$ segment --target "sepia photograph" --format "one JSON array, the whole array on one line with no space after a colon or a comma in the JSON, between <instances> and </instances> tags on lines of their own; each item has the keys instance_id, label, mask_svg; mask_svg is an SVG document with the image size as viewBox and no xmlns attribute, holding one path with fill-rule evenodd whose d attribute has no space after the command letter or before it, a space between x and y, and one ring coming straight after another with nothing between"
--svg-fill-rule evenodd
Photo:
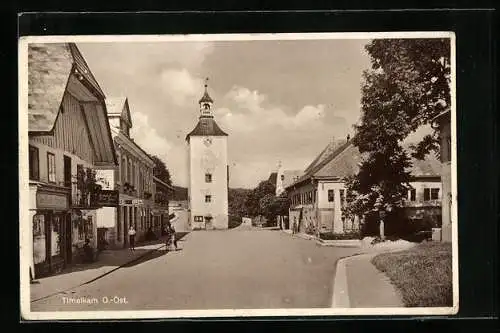
<instances>
[{"instance_id":1,"label":"sepia photograph","mask_svg":"<svg viewBox=\"0 0 500 333\"><path fill-rule=\"evenodd\" d=\"M456 149L455 36L452 32L346 33L69 36L21 37L19 41L20 309L24 320L301 316L376 315L442 315L458 313L458 255Z\"/></svg>"}]
</instances>

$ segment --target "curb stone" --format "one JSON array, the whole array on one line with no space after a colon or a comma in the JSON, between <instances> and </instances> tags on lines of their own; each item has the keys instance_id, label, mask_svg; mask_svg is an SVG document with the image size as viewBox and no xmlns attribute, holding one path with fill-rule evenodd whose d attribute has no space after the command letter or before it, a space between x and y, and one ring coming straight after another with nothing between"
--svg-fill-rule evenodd
<instances>
[{"instance_id":1,"label":"curb stone","mask_svg":"<svg viewBox=\"0 0 500 333\"><path fill-rule=\"evenodd\" d=\"M347 271L345 262L354 258L362 256L370 256L374 257L380 254L398 252L407 250L414 246L414 245L407 248L394 249L390 249L379 251L359 253L351 255L347 257L341 258L337 261L336 266L335 275L333 281L334 281L331 308L350 308L350 301L348 287L347 275Z\"/></svg>"},{"instance_id":2,"label":"curb stone","mask_svg":"<svg viewBox=\"0 0 500 333\"><path fill-rule=\"evenodd\" d=\"M333 283L333 289L331 307L334 308L350 308L350 301L348 292L347 275L345 262L344 261L348 258L342 258L337 261L336 271Z\"/></svg>"}]
</instances>

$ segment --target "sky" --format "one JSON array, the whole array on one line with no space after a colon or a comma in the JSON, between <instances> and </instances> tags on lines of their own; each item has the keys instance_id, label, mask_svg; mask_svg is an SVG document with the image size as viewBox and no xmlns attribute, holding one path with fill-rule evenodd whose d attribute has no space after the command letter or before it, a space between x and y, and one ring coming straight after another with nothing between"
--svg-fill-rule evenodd
<instances>
[{"instance_id":1,"label":"sky","mask_svg":"<svg viewBox=\"0 0 500 333\"><path fill-rule=\"evenodd\" d=\"M277 169L279 160L285 169L305 169L331 140L342 140L353 133L353 126L360 118L360 107L362 71L370 67L370 58L363 48L370 40L288 40L119 42L76 43L107 97L124 96L128 97L132 120L131 137L148 152L158 156L166 163L175 185L187 187L187 143L184 138L196 125L199 115L198 101L204 93L204 79L208 76L208 92L214 100L214 115L217 123L228 135L228 151L230 170L230 188L253 188Z\"/></svg>"}]
</instances>

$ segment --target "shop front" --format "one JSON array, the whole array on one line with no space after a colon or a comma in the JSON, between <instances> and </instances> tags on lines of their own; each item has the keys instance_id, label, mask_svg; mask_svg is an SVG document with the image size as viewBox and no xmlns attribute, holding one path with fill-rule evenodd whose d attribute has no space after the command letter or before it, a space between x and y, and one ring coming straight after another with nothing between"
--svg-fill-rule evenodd
<instances>
[{"instance_id":1,"label":"shop front","mask_svg":"<svg viewBox=\"0 0 500 333\"><path fill-rule=\"evenodd\" d=\"M71 216L69 210L69 193L63 189L49 188L51 189L39 188L36 194L36 208L34 212L32 223L33 247L33 261L35 277L45 276L62 270L71 259Z\"/></svg>"}]
</instances>

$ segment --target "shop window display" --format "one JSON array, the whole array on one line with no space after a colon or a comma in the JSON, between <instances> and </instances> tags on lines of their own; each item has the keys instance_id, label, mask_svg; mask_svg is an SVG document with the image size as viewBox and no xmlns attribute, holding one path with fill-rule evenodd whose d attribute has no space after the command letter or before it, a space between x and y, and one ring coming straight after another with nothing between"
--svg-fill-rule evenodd
<instances>
[{"instance_id":1,"label":"shop window display","mask_svg":"<svg viewBox=\"0 0 500 333\"><path fill-rule=\"evenodd\" d=\"M33 255L34 263L36 264L44 262L46 259L46 245L45 226L45 222L44 215L35 215L33 218Z\"/></svg>"},{"instance_id":2,"label":"shop window display","mask_svg":"<svg viewBox=\"0 0 500 333\"><path fill-rule=\"evenodd\" d=\"M51 256L56 256L60 255L61 243L61 217L56 215L54 215L52 219L51 242Z\"/></svg>"}]
</instances>

